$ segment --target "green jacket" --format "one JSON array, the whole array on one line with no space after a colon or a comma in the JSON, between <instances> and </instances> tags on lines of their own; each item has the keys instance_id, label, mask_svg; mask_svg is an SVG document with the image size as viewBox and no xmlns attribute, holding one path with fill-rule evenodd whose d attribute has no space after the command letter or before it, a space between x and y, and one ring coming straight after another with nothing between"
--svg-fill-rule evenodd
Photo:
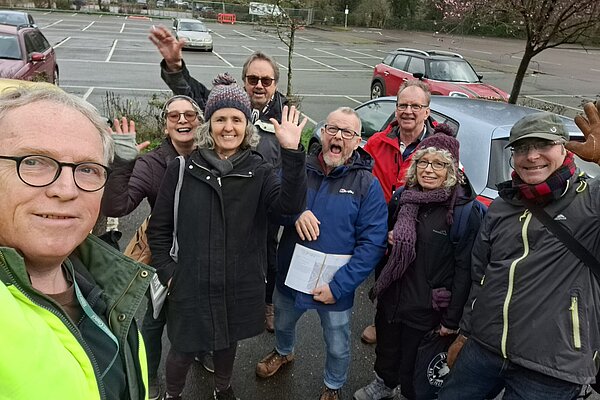
<instances>
[{"instance_id":1,"label":"green jacket","mask_svg":"<svg viewBox=\"0 0 600 400\"><path fill-rule=\"evenodd\" d=\"M125 399L138 400L147 399L147 367L142 339L136 327L134 315L143 299L154 269L133 261L95 237L90 235L63 264L73 273L82 293L94 311L106 324L119 344L119 356L115 357L116 345L86 316L75 324L53 299L39 293L31 287L22 256L13 248L0 247L0 304L0 310L2 354L0 358L0 399L44 399L102 400L115 398L114 388L111 384L113 379L125 384ZM107 342L115 350L110 358L115 362L104 377L102 364L106 364L103 351Z\"/></svg>"}]
</instances>

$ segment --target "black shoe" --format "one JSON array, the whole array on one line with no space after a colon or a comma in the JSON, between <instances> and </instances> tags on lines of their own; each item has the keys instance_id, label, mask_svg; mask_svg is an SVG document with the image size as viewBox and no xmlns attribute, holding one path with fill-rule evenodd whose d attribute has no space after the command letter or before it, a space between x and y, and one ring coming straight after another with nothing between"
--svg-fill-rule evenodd
<instances>
[{"instance_id":1,"label":"black shoe","mask_svg":"<svg viewBox=\"0 0 600 400\"><path fill-rule=\"evenodd\" d=\"M224 391L218 391L215 389L213 394L213 398L216 400L240 400L240 399L236 397L231 386L226 390Z\"/></svg>"},{"instance_id":2,"label":"black shoe","mask_svg":"<svg viewBox=\"0 0 600 400\"><path fill-rule=\"evenodd\" d=\"M148 396L149 400L159 400L161 397L160 389L160 385L158 380L156 377L155 379L151 379L149 380L148 389Z\"/></svg>"},{"instance_id":3,"label":"black shoe","mask_svg":"<svg viewBox=\"0 0 600 400\"><path fill-rule=\"evenodd\" d=\"M199 363L201 363L203 367L206 371L210 373L214 373L214 364L212 354L212 352L208 352L206 353L201 353L194 357L194 360Z\"/></svg>"}]
</instances>

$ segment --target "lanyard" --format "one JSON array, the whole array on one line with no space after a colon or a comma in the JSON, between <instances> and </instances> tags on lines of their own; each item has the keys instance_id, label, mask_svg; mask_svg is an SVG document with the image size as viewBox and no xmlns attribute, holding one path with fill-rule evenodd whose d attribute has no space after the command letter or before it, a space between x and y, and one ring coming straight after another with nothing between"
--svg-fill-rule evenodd
<instances>
[{"instance_id":1,"label":"lanyard","mask_svg":"<svg viewBox=\"0 0 600 400\"><path fill-rule=\"evenodd\" d=\"M101 374L100 378L103 379L106 374L110 369L113 365L119 353L119 344L117 339L104 322L93 310L87 301L82 294L77 284L74 274L73 275L73 282L77 299L82 308L85 313L97 327L101 330L116 344L117 350L112 360L109 364L105 371Z\"/></svg>"}]
</instances>

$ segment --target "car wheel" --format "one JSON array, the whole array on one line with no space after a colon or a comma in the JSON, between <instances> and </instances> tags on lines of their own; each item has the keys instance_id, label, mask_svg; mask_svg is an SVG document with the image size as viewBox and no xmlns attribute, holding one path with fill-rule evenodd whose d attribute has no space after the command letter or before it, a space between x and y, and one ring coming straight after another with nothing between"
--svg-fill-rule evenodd
<instances>
[{"instance_id":1,"label":"car wheel","mask_svg":"<svg viewBox=\"0 0 600 400\"><path fill-rule=\"evenodd\" d=\"M319 144L316 140L309 145L308 154L309 155L315 155L315 156L319 154L321 147L320 142Z\"/></svg>"},{"instance_id":2,"label":"car wheel","mask_svg":"<svg viewBox=\"0 0 600 400\"><path fill-rule=\"evenodd\" d=\"M57 86L59 86L59 72L58 67L55 67L53 77L53 82L51 82Z\"/></svg>"},{"instance_id":3,"label":"car wheel","mask_svg":"<svg viewBox=\"0 0 600 400\"><path fill-rule=\"evenodd\" d=\"M383 96L384 94L384 90L382 85L380 82L376 82L372 84L371 91L371 99L375 99Z\"/></svg>"}]
</instances>

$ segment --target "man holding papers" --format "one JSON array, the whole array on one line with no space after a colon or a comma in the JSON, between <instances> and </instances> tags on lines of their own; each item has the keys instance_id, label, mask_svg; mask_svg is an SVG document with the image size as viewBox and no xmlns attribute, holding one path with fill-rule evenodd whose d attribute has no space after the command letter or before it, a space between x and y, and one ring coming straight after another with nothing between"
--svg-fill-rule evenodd
<instances>
[{"instance_id":1,"label":"man holding papers","mask_svg":"<svg viewBox=\"0 0 600 400\"><path fill-rule=\"evenodd\" d=\"M324 379L325 386L320 395L320 400L336 400L340 398L340 391L346 380L350 362L350 318L355 289L366 279L384 253L387 231L387 208L381 186L371 173L372 159L359 147L361 122L354 110L343 107L332 112L321 129L322 149L318 156L310 156L307 161L308 188L306 209L302 214L290 216L281 223L285 228L278 250L278 273L274 299L276 348L257 364L256 372L259 377L266 378L272 376L284 365L294 359L295 329L297 321L309 309L316 309L321 320L326 348Z\"/></svg>"}]
</instances>

